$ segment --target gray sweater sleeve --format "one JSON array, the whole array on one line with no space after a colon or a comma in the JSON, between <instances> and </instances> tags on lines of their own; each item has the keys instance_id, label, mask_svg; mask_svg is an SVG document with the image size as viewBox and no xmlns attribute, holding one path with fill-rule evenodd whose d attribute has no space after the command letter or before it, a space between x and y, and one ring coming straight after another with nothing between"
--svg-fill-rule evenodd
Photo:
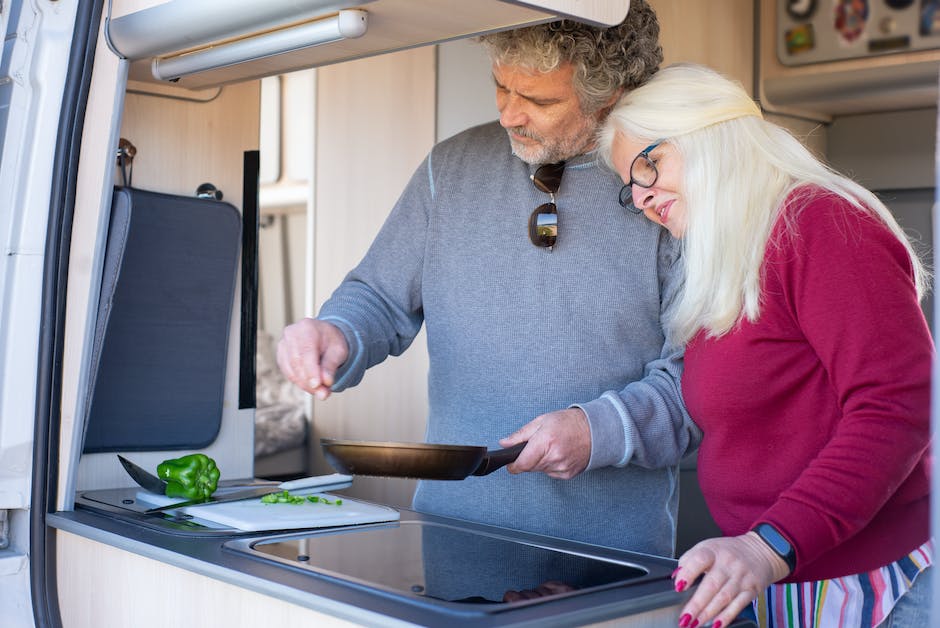
<instances>
[{"instance_id":1,"label":"gray sweater sleeve","mask_svg":"<svg viewBox=\"0 0 940 628\"><path fill-rule=\"evenodd\" d=\"M345 278L321 309L317 318L335 324L343 333L349 346L349 357L339 370L332 390L339 391L358 385L367 369L383 361L390 355L398 356L408 348L420 330L424 319L421 298L421 280L427 234L428 206L431 193L430 155L416 171L362 261Z\"/></svg>"},{"instance_id":2,"label":"gray sweater sleeve","mask_svg":"<svg viewBox=\"0 0 940 628\"><path fill-rule=\"evenodd\" d=\"M599 399L575 405L586 413L591 430L592 448L588 469L631 464L647 468L660 468L676 465L688 453L697 448L701 440L701 432L688 415L681 393L681 380L684 347L671 341L667 332L660 357L646 364L643 379L629 383L623 390L605 392ZM663 228L658 259L661 294L661 320L666 321L677 302L682 286L682 271L679 259L679 244Z\"/></svg>"}]
</instances>

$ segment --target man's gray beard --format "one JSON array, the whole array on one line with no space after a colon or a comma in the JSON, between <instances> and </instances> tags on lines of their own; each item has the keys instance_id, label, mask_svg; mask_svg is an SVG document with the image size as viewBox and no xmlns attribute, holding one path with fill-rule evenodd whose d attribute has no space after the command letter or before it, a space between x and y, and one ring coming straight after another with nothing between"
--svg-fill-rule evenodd
<instances>
[{"instance_id":1,"label":"man's gray beard","mask_svg":"<svg viewBox=\"0 0 940 628\"><path fill-rule=\"evenodd\" d=\"M541 145L537 147L530 147L519 144L510 137L512 153L526 163L533 165L558 162L568 158L568 156L556 157L557 151L552 150L552 147Z\"/></svg>"},{"instance_id":2,"label":"man's gray beard","mask_svg":"<svg viewBox=\"0 0 940 628\"><path fill-rule=\"evenodd\" d=\"M581 154L587 152L589 146L593 144L598 125L593 123L584 133L559 143L544 143L531 147L516 142L510 133L509 138L513 154L529 165L536 165L564 161ZM506 129L508 135L513 129ZM522 133L528 137L533 136Z\"/></svg>"}]
</instances>

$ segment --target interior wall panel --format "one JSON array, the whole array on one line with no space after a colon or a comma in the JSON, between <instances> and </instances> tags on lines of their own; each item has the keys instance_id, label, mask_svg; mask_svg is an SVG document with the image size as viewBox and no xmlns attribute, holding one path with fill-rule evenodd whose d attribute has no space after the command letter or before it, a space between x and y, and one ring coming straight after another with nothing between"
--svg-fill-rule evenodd
<instances>
[{"instance_id":1,"label":"interior wall panel","mask_svg":"<svg viewBox=\"0 0 940 628\"><path fill-rule=\"evenodd\" d=\"M316 180L315 293L317 310L365 253L410 177L432 147L435 136L435 54L431 46L318 69ZM390 358L368 372L360 385L314 404L313 460L317 470L328 472L318 445L319 436L386 441L423 441L427 411L427 362L426 345L423 331L402 357ZM356 478L353 489L358 496L393 505L410 505L413 481L397 480Z\"/></svg>"}]
</instances>

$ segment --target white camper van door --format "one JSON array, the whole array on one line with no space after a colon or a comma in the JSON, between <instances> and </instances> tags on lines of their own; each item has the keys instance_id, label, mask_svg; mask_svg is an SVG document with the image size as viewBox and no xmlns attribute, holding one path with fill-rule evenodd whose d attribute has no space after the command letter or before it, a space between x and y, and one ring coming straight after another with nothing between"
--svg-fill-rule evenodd
<instances>
[{"instance_id":1,"label":"white camper van door","mask_svg":"<svg viewBox=\"0 0 940 628\"><path fill-rule=\"evenodd\" d=\"M0 22L5 38L0 54L0 171L0 236L3 248L0 258L0 615L5 626L32 626L29 557L29 517L34 426L37 392L37 370L44 255L51 191L52 169L51 148L55 146L77 3L43 3L14 0L1 3Z\"/></svg>"},{"instance_id":2,"label":"white camper van door","mask_svg":"<svg viewBox=\"0 0 940 628\"><path fill-rule=\"evenodd\" d=\"M6 5L7 4L0 3L0 31L4 36L3 42L8 42L9 39L8 26L10 19L11 7ZM4 63L4 58L7 47L6 43L2 46L0 46L0 68L5 68Z\"/></svg>"}]
</instances>

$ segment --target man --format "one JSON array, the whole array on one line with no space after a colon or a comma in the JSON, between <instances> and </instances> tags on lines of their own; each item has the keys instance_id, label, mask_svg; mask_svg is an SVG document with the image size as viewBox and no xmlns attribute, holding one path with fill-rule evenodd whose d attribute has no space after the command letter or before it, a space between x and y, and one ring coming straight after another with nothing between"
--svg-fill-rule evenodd
<instances>
[{"instance_id":1,"label":"man","mask_svg":"<svg viewBox=\"0 0 940 628\"><path fill-rule=\"evenodd\" d=\"M420 482L413 502L416 510L666 556L673 554L679 458L697 443L698 433L684 411L679 392L681 351L669 345L661 328L679 286L674 267L678 251L666 232L619 205L617 175L599 165L593 152L596 131L621 93L646 81L662 60L656 17L646 3L634 0L624 23L608 30L564 21L481 37L491 56L500 120L462 133L436 146L416 172L362 262L350 273L314 319L305 319L286 328L278 349L278 363L291 381L320 399L358 383L367 368L404 351L425 323L430 362L428 442L506 446L527 441L525 449L506 471L456 482Z\"/></svg>"}]
</instances>

